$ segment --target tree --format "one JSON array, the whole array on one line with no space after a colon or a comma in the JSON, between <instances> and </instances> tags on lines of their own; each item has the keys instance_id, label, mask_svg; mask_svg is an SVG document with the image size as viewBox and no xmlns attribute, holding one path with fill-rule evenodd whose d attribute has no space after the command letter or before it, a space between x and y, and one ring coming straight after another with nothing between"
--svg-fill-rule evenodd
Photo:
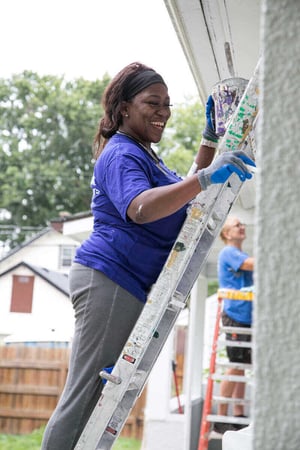
<instances>
[{"instance_id":1,"label":"tree","mask_svg":"<svg viewBox=\"0 0 300 450\"><path fill-rule=\"evenodd\" d=\"M13 76L12 79L0 79L0 122L1 126L0 145L0 183L1 187L0 202L4 218L1 223L6 226L13 225L20 233L12 239L14 244L25 239L22 230L26 229L45 226L62 211L75 212L88 210L90 203L89 181L92 171L92 142L101 112L100 99L109 80L108 76L104 76L103 80L87 81L82 78L67 82L64 77L42 76L26 70L23 74Z\"/></svg>"},{"instance_id":2,"label":"tree","mask_svg":"<svg viewBox=\"0 0 300 450\"><path fill-rule=\"evenodd\" d=\"M93 170L92 143L99 119L102 115L102 108L100 102L104 90L110 79L106 74L102 80L88 81L81 78L71 81L55 76L40 76L35 72L26 71L9 79L0 79L0 186L0 241L5 242L11 247L23 241L25 236L45 226L62 212L66 211L72 214L89 210L91 195L89 184ZM176 106L162 140L158 146L158 152L169 167L184 177L191 166L200 142L200 131L203 127L203 110L198 99L188 99L187 102Z\"/></svg>"}]
</instances>

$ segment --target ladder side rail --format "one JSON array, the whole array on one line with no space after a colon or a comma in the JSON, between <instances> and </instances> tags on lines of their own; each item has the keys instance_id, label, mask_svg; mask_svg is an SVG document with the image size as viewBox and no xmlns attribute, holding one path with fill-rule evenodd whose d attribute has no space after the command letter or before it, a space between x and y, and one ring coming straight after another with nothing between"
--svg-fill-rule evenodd
<instances>
[{"instance_id":1,"label":"ladder side rail","mask_svg":"<svg viewBox=\"0 0 300 450\"><path fill-rule=\"evenodd\" d=\"M187 296L198 277L208 257L213 244L220 231L223 224L235 201L240 191L242 184L236 175L230 177L231 188L226 184L220 189L214 193L213 189L211 192L215 197L214 203L211 207L210 215L207 217L206 226L201 229L201 245L197 245L191 258L188 263L184 272L184 276L180 278L176 290L185 296ZM199 196L199 201L201 201L201 192Z\"/></svg>"},{"instance_id":2,"label":"ladder side rail","mask_svg":"<svg viewBox=\"0 0 300 450\"><path fill-rule=\"evenodd\" d=\"M132 385L135 392L131 388L126 391L121 401L109 421L108 426L104 431L98 442L97 448L106 449L107 447L103 446L104 443L109 441L112 445L121 432L123 424L124 424L136 400L141 393L148 378L150 372L157 358L161 352L170 332L174 325L181 310L176 311L167 309L169 311L165 313L156 331L157 335L161 336L161 338L153 338L150 343L143 357L137 367L137 372L139 375L135 381L134 376ZM123 404L126 404L126 408L121 409ZM133 392L130 396L129 392Z\"/></svg>"},{"instance_id":3,"label":"ladder side rail","mask_svg":"<svg viewBox=\"0 0 300 450\"><path fill-rule=\"evenodd\" d=\"M109 425L110 421L117 423L111 415L118 407L123 408L120 404L137 369L131 361L136 362L143 354L149 346L165 310L174 297L179 297L177 288L180 284L172 282L172 278L168 277L170 271L182 270L184 275L191 271L193 276L188 283L183 283L185 290L185 295L180 295L183 307L190 290L202 267L197 250L202 248L201 239L204 235L204 241L209 241L209 247L211 247L218 232L242 185L238 177L234 173L231 177L231 190L227 186L227 182L222 186L213 186L209 193L209 198L212 211L215 206L220 207L219 203L226 206L222 216L222 220L214 233L206 230L212 226L207 226L212 214L210 210L206 215L204 221L206 229L202 222L198 222L199 217L197 213L193 212L192 223L188 228L188 233L197 237L197 242L194 237L193 251L199 257L194 260L190 255L190 262L194 262L192 267L188 264L180 251L174 249L175 254L170 254L163 271L150 293L144 308L111 374L117 379L127 380L118 386L108 381L102 392L101 397L92 414L74 450L94 450L97 440L95 429L99 435L106 433L106 428L109 427L110 432L114 434L114 440L120 434ZM168 293L166 294L163 288L168 281ZM109 407L103 408L104 403L109 401ZM204 255L199 256L207 256L208 248L205 247ZM187 239L187 234L184 230L184 239ZM183 242L179 235L178 242ZM195 207L199 209L199 201ZM199 226L195 231L195 224ZM95 426L99 421L100 425Z\"/></svg>"},{"instance_id":4,"label":"ladder side rail","mask_svg":"<svg viewBox=\"0 0 300 450\"><path fill-rule=\"evenodd\" d=\"M188 295L193 285L196 271L196 279L198 277L205 260L202 260L199 264L199 253L197 260L197 271L194 270L196 260L193 262L193 258L197 253L197 249L203 245L198 245L192 258L185 269L184 276L187 272L192 271L194 277L192 282L189 277L189 283L188 283L184 283L185 289L187 284L188 284L188 289L182 291L180 288L180 282L178 287L174 286L173 291L173 297L169 298L168 308L179 306L171 324L170 323L170 318L166 321L170 325L169 329L171 330L182 308L185 304ZM151 339L145 349L145 354L134 355L135 359L141 358L141 362L137 365L137 371L144 373L143 382L139 389L139 395L150 373L150 366L148 366L147 375L145 372L145 367L143 367L149 359L149 352L153 354L153 349L156 348L155 353L156 359L158 357L169 334L169 330L166 334L165 329L166 325L161 325L161 324L165 318L165 313L163 316L159 317L155 327L156 331L153 335L157 334L161 337L159 341L154 339L151 332ZM121 431L120 427L122 424L121 417L119 414L119 420L112 418L111 422L114 424L109 423L108 428L109 432L114 434L114 441ZM232 193L228 204L231 208L232 200ZM108 439L103 437L102 439L100 438L99 444ZM210 247L215 239L210 239L209 243ZM201 238L207 232L207 227L203 232ZM127 342L134 341L132 335ZM132 408L134 405L128 402L128 407ZM214 233L219 232L219 229L214 228ZM140 334L140 330L136 330L138 335ZM205 254L207 254L208 248L205 249ZM176 298L175 305L173 302L174 298ZM151 367L151 369L155 361L154 359ZM123 415L124 422L126 419L124 415ZM138 320L142 323L142 318ZM227 186L225 191L228 191ZM224 218L227 216L224 213ZM152 298L155 298L154 294ZM131 352L131 358L133 355ZM131 400L134 400L133 396Z\"/></svg>"},{"instance_id":5,"label":"ladder side rail","mask_svg":"<svg viewBox=\"0 0 300 450\"><path fill-rule=\"evenodd\" d=\"M208 446L208 439L210 427L210 423L207 419L207 417L211 412L214 381L212 375L215 371L216 366L217 350L217 343L219 334L219 330L221 318L222 308L222 299L218 296L218 304L216 318L214 333L213 338L212 348L210 360L209 374L207 384L205 400L203 406L202 421L201 419L200 437L198 450L207 450Z\"/></svg>"},{"instance_id":6,"label":"ladder side rail","mask_svg":"<svg viewBox=\"0 0 300 450\"><path fill-rule=\"evenodd\" d=\"M98 411L93 413L88 423L87 424L83 433L75 448L77 450L94 450L95 446L94 445L97 440L95 436L92 443L92 436L95 435L94 429L95 425L98 421L102 421L102 428L105 427L100 433L105 434L107 426L111 432L112 428L109 424L109 420L112 420L114 423L114 418L109 418L109 414L106 416L102 410L101 412L101 405L104 400L102 395L101 399L96 407ZM114 393L107 396L110 402L110 409L115 409L117 408L122 409L121 400L125 394L129 383L131 378L134 374L134 370L128 374L128 370L124 369L119 371L124 373L122 373L122 378L127 378L128 381L127 386L124 383L121 392L117 393L117 386L113 386ZM121 366L124 361L120 361L116 366L112 374L118 378L118 371L114 374L116 367ZM140 327L140 319L138 319L139 324L138 326L139 330L135 330L140 338L141 334L142 335ZM103 391L103 394L108 390L111 383L108 382ZM230 197L229 206L229 210L233 203L233 199ZM187 295L192 286L192 283L186 291L186 295ZM235 194L236 197L242 184L238 182L240 184L239 188ZM103 449L108 449L112 447L104 445ZM156 327L153 327L151 334L151 339L154 331ZM114 439L115 440L119 433L114 433ZM202 234L205 235L206 229L202 230ZM232 180L232 185L238 184L233 181ZM157 310L155 311L153 316L157 315ZM215 239L211 239L211 246L214 240ZM150 302L152 307L154 302ZM127 373L127 377L123 375ZM224 221L226 217L226 213L224 219ZM96 448L102 448L101 446ZM235 175L232 176L234 179ZM219 228L222 224L221 222ZM146 305L149 303L147 301ZM128 410L129 415L130 410ZM160 314L157 316L160 317ZM198 270L198 274L200 273ZM194 276L195 279L195 273ZM148 326L149 329L149 323Z\"/></svg>"},{"instance_id":7,"label":"ladder side rail","mask_svg":"<svg viewBox=\"0 0 300 450\"><path fill-rule=\"evenodd\" d=\"M155 362L155 358L159 355L168 336L181 310L182 309L167 308L161 320L152 336L150 343L147 347L147 354L136 366L130 362L127 354L123 352L116 364L112 374L117 379L122 379L121 383L117 385L109 381L105 385L98 403L95 408L75 448L77 450L93 450L100 448L106 449L111 447L96 447L97 442L102 444L102 440L99 441L99 435L102 434L104 441L113 443L120 433L123 425L131 410L134 405L134 401L138 398L145 384L150 371ZM102 407L105 401L109 402L109 408ZM122 403L123 399L126 404L126 411ZM110 437L106 436L109 432ZM131 395L134 390L135 394ZM130 395L126 394L130 391Z\"/></svg>"},{"instance_id":8,"label":"ladder side rail","mask_svg":"<svg viewBox=\"0 0 300 450\"><path fill-rule=\"evenodd\" d=\"M111 427L108 424L111 419L114 423L114 418L110 419L111 415L107 410L108 415L105 415L103 410L101 410L102 402L105 401L102 395L97 407L96 405L97 411L93 412L91 417L86 426L82 435L75 448L77 450L95 450L95 445L96 437L92 438L95 434L94 430L96 422L101 421L103 430L99 432L103 434L108 426L111 431ZM122 379L127 377L127 384L123 384L122 389L118 390L118 386L112 386L113 394L112 392L107 395L107 401L109 398L110 406L110 410L118 408L122 409L121 400L125 394L131 379L134 374L135 370L128 370L128 363L127 366L124 370L120 370L122 374ZM159 304L157 300L161 300L159 295L155 298L156 301L147 302L142 313L146 310L147 305L151 305L152 310L154 306L154 311L146 314L146 319L152 316L152 320L156 315L158 318L158 324L165 306L161 307L161 301ZM141 318L139 318L138 322L133 331L133 335L137 335L138 339L143 335L143 331L141 328ZM113 371L112 375L118 378L120 374L118 374L119 370L124 363L123 358L116 365ZM239 187L235 193L236 198L242 184L235 175L231 176L237 178L237 183L235 179L231 183L233 186L239 183ZM144 324L146 328L151 330L151 339L157 325L152 328L149 328L149 322L148 324ZM105 394L110 388L111 383L108 381L102 393ZM148 348L144 341L144 345L139 344L138 346L140 350L143 348ZM229 211L233 203L233 198L230 198L228 209ZM202 235L207 234L207 230L202 228ZM186 291L186 295L187 295L192 286L192 283ZM135 340L135 336L131 337L128 342ZM104 446L103 449L108 449L112 446ZM118 433L114 433L114 441L118 434ZM212 238L210 244L212 245L214 241ZM134 348L136 352L136 344L130 350ZM158 305L161 311L157 312ZM223 220L225 220L226 216L225 213ZM219 228L221 227L222 223L220 223ZM167 303L169 299L167 295ZM127 357L131 357L127 353ZM96 448L102 448L101 446ZM122 357L124 356L124 351ZM129 415L130 410L128 412Z\"/></svg>"}]
</instances>

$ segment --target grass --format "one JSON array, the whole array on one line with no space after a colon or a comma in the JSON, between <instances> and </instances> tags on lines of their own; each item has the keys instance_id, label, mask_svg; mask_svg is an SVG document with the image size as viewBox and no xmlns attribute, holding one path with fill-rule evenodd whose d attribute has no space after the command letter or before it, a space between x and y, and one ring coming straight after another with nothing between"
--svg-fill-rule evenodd
<instances>
[{"instance_id":1,"label":"grass","mask_svg":"<svg viewBox=\"0 0 300 450\"><path fill-rule=\"evenodd\" d=\"M0 450L40 450L43 432L44 432L44 426L39 429L34 431L30 434L26 435L12 435L0 434ZM113 450L140 450L141 442L135 439L128 438L124 438L120 437L113 446Z\"/></svg>"},{"instance_id":2,"label":"grass","mask_svg":"<svg viewBox=\"0 0 300 450\"><path fill-rule=\"evenodd\" d=\"M130 438L124 438L120 437L116 442L113 447L113 450L140 450L141 446L141 442L138 440Z\"/></svg>"},{"instance_id":3,"label":"grass","mask_svg":"<svg viewBox=\"0 0 300 450\"><path fill-rule=\"evenodd\" d=\"M41 443L43 431L44 431L44 427L34 431L30 434L26 435L12 435L0 434L0 449L3 450L40 450Z\"/></svg>"}]
</instances>

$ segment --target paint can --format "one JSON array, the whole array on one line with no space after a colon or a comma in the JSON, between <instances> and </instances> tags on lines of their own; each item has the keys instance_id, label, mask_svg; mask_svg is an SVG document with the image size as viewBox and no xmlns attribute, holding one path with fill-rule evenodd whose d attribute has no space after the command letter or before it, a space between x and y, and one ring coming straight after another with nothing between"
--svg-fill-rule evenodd
<instances>
[{"instance_id":1,"label":"paint can","mask_svg":"<svg viewBox=\"0 0 300 450\"><path fill-rule=\"evenodd\" d=\"M233 78L225 79L217 83L213 87L212 92L212 96L214 101L215 113L215 131L218 136L223 136L225 132L229 122L232 115L239 103L248 84L248 80L241 78L235 77Z\"/></svg>"}]
</instances>

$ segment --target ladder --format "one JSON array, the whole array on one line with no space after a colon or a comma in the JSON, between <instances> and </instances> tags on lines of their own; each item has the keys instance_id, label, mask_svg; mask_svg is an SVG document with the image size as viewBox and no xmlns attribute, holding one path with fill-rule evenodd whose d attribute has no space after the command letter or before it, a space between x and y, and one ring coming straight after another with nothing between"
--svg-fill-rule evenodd
<instances>
[{"instance_id":1,"label":"ladder","mask_svg":"<svg viewBox=\"0 0 300 450\"><path fill-rule=\"evenodd\" d=\"M244 370L251 369L251 364L239 363L233 363L227 362L223 363L217 360L217 353L219 348L218 344L223 344L223 346L246 347L251 348L252 342L224 340L220 339L221 333L252 334L251 328L221 326L222 303L224 298L236 300L252 301L254 296L253 291L243 291L227 289L218 289L218 301L215 326L213 337L213 341L210 361L209 374L207 384L205 400L203 406L203 410L202 417L198 450L207 450L209 444L211 424L218 422L243 425L247 426L250 422L250 418L244 418L212 414L213 401L216 403L223 403L232 404L235 402L239 404L246 404L250 402L245 399L236 399L214 396L214 381L226 380L236 382L245 382L249 381L249 377L240 375L223 375L217 374L217 367L242 369Z\"/></svg>"},{"instance_id":2,"label":"ladder","mask_svg":"<svg viewBox=\"0 0 300 450\"><path fill-rule=\"evenodd\" d=\"M119 435L126 420L137 399L141 393L153 366L159 355L180 312L185 306L190 292L202 269L211 248L233 204L237 198L243 183L236 174L232 174L229 180L222 185L211 185L207 190L202 192L192 201L187 213L187 217L162 270L151 290L141 314L110 375L102 370L99 375L107 381L96 405L80 437L74 450L109 450ZM258 64L254 73L219 145L219 151L239 150L247 145L247 139L258 110Z\"/></svg>"}]
</instances>

